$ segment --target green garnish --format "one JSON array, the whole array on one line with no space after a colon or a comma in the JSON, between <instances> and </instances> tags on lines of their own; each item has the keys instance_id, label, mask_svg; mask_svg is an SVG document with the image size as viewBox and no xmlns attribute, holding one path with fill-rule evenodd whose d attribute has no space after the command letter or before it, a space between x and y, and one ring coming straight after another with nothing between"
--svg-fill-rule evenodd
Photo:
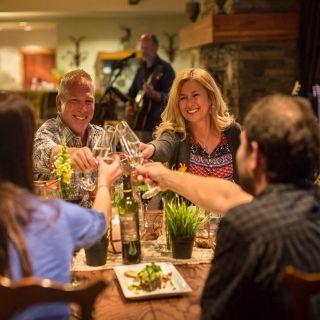
<instances>
[{"instance_id":1,"label":"green garnish","mask_svg":"<svg viewBox=\"0 0 320 320\"><path fill-rule=\"evenodd\" d=\"M128 289L132 291L140 290L151 291L158 289L156 288L161 288L162 275L163 275L161 267L152 262L152 263L145 266L137 275L135 282L128 286Z\"/></svg>"}]
</instances>

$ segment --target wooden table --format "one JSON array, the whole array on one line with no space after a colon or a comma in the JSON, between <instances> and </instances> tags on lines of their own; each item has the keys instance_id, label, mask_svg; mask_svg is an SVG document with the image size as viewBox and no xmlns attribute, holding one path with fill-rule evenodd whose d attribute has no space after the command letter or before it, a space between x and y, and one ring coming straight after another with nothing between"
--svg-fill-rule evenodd
<instances>
[{"instance_id":1,"label":"wooden table","mask_svg":"<svg viewBox=\"0 0 320 320\"><path fill-rule=\"evenodd\" d=\"M137 301L131 301L124 298L118 281L115 279L112 285L98 296L95 307L95 314L94 319L99 320L160 320L177 320L190 319L195 320L200 318L201 309L200 308L200 300L203 287L210 268L210 264L190 264L188 265L176 265L176 267L193 290L191 293L183 296L168 298ZM109 279L115 277L114 270L100 270L98 271L77 271L73 272L73 276L80 280L89 280L102 275Z\"/></svg>"}]
</instances>

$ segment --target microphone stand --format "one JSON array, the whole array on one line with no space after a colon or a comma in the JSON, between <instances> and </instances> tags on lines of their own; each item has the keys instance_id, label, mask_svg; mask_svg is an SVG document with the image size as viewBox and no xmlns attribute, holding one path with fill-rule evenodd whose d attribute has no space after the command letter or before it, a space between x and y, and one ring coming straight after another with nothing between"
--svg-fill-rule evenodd
<instances>
[{"instance_id":1,"label":"microphone stand","mask_svg":"<svg viewBox=\"0 0 320 320\"><path fill-rule=\"evenodd\" d=\"M99 104L102 102L106 95L113 91L113 85L118 78L121 74L123 70L127 63L121 63L118 68L112 70L111 77L110 75L111 80L109 84L106 88L104 93L100 99L98 103Z\"/></svg>"},{"instance_id":2,"label":"microphone stand","mask_svg":"<svg viewBox=\"0 0 320 320\"><path fill-rule=\"evenodd\" d=\"M111 73L109 85L105 89L104 93L99 100L95 109L95 113L94 117L96 120L96 124L101 125L100 121L106 119L106 115L111 112L111 114L107 117L112 117L109 119L117 118L115 104L116 100L112 98L111 93L115 94L121 101L125 102L131 99L124 94L122 94L120 90L112 86L114 84L121 74L124 68L127 64L127 61L120 63L116 68L114 68ZM105 104L103 101L107 95L111 97Z\"/></svg>"}]
</instances>

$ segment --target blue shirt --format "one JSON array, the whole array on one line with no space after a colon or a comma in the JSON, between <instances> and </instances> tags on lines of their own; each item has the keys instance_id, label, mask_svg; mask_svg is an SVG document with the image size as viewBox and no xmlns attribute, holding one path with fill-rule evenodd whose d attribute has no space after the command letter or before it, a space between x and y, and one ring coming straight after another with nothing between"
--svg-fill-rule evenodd
<instances>
[{"instance_id":1,"label":"blue shirt","mask_svg":"<svg viewBox=\"0 0 320 320\"><path fill-rule=\"evenodd\" d=\"M74 250L84 247L89 247L104 235L106 224L104 215L100 213L60 200L46 201L35 198L31 200L36 210L32 212L32 219L30 223L23 227L24 234L26 241L29 255L33 269L33 276L39 278L47 278L62 283L66 283L70 282L70 268ZM31 319L54 317L63 315L67 317L71 313L67 304L51 304L42 305L41 307L33 307L13 318L16 319ZM10 268L12 279L16 280L20 279L23 275L19 258L16 251L9 241Z\"/></svg>"}]
</instances>

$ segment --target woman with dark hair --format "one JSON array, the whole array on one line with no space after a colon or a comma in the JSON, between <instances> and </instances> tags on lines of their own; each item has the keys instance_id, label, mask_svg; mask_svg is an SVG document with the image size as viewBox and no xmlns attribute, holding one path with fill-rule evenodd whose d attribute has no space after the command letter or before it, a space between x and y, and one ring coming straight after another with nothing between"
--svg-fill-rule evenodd
<instances>
[{"instance_id":1,"label":"woman with dark hair","mask_svg":"<svg viewBox=\"0 0 320 320\"><path fill-rule=\"evenodd\" d=\"M92 245L104 235L106 230L107 213L111 208L109 188L113 181L121 174L119 158L110 165L106 165L100 157L99 159L97 196L93 205L93 210L85 209L58 199L49 201L41 199L33 194L33 173L32 158L33 138L35 126L33 110L29 103L20 97L10 95L1 98L0 103L0 252L0 275L9 277L16 281L25 276L32 276L40 278L45 278L64 283L70 281L70 266L74 250ZM24 312L17 315L16 319L36 319L40 318L53 319L68 318L70 311L67 304L45 304L45 305L29 308Z\"/></svg>"}]
</instances>

